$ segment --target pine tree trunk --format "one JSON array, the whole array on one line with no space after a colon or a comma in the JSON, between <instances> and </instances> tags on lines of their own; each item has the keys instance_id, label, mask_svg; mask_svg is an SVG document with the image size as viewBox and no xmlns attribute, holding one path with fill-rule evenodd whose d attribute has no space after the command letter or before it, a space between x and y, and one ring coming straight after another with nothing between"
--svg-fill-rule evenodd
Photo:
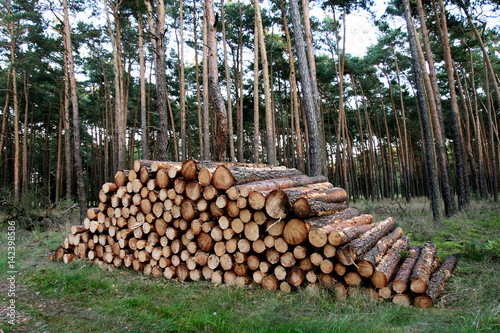
<instances>
[{"instance_id":1,"label":"pine tree trunk","mask_svg":"<svg viewBox=\"0 0 500 333\"><path fill-rule=\"evenodd\" d=\"M276 152L276 141L274 129L274 109L272 108L271 93L269 70L263 27L259 3L259 0L254 0L256 20L258 31L259 46L262 66L263 79L264 87L266 123L267 158L268 164L271 165L276 165L277 161Z\"/></svg>"},{"instance_id":2,"label":"pine tree trunk","mask_svg":"<svg viewBox=\"0 0 500 333\"><path fill-rule=\"evenodd\" d=\"M455 82L453 70L453 61L452 59L445 10L443 0L438 1L440 7L441 21L438 25L441 29L443 56L444 57L446 70L450 92L450 96L452 120L452 124L456 169L458 204L458 209L466 209L470 202L469 184L467 176L465 150L463 144L463 136L461 131L460 118L460 113L458 105L455 87Z\"/></svg>"},{"instance_id":3,"label":"pine tree trunk","mask_svg":"<svg viewBox=\"0 0 500 333\"><path fill-rule=\"evenodd\" d=\"M258 72L259 44L257 36L258 36L258 25L257 20L255 20L254 29L254 75L253 98L254 106L253 123L254 127L253 142L253 162L258 164L259 160L260 139L259 118L259 88L258 79L259 75Z\"/></svg>"},{"instance_id":4,"label":"pine tree trunk","mask_svg":"<svg viewBox=\"0 0 500 333\"><path fill-rule=\"evenodd\" d=\"M203 150L204 154L202 158L205 160L211 160L210 139L210 107L209 94L208 71L209 73L208 54L209 50L208 45L208 41L207 32L208 32L206 16L204 14L203 19Z\"/></svg>"},{"instance_id":5,"label":"pine tree trunk","mask_svg":"<svg viewBox=\"0 0 500 333\"><path fill-rule=\"evenodd\" d=\"M290 6L295 42L295 47L298 57L298 64L301 81L302 91L303 95L304 111L306 115L308 129L309 149L309 160L311 167L309 170L310 176L327 175L326 169L327 169L326 161L325 146L323 131L322 120L319 108L319 103L315 101L311 84L311 76L305 51L302 27L297 0L290 0Z\"/></svg>"},{"instance_id":6,"label":"pine tree trunk","mask_svg":"<svg viewBox=\"0 0 500 333\"><path fill-rule=\"evenodd\" d=\"M139 13L138 17L139 41L140 82L140 96L141 118L141 133L142 153L141 155L142 159L149 159L149 144L147 126L146 101L145 63L144 52L144 47L143 43L144 39L144 31L142 18Z\"/></svg>"},{"instance_id":7,"label":"pine tree trunk","mask_svg":"<svg viewBox=\"0 0 500 333\"><path fill-rule=\"evenodd\" d=\"M180 72L179 79L180 108L180 121L181 143L181 161L185 161L188 159L187 152L186 122L185 90L184 60L184 30L183 7L183 1L179 1L180 25L180 52L179 61L180 65L179 72Z\"/></svg>"},{"instance_id":8,"label":"pine tree trunk","mask_svg":"<svg viewBox=\"0 0 500 333\"><path fill-rule=\"evenodd\" d=\"M226 157L226 148L228 137L228 125L227 114L219 85L218 63L217 54L217 47L216 24L214 12L214 5L212 0L205 0L205 14L207 17L207 34L208 56L208 87L213 109L214 109L217 121L216 158L219 161L224 161Z\"/></svg>"},{"instance_id":9,"label":"pine tree trunk","mask_svg":"<svg viewBox=\"0 0 500 333\"><path fill-rule=\"evenodd\" d=\"M235 162L235 150L233 137L234 137L233 125L232 112L231 89L229 69L227 53L227 43L226 34L225 19L224 0L221 0L221 21L223 37L223 45L224 63L226 83L227 97L227 107L228 129L230 159L231 162Z\"/></svg>"},{"instance_id":10,"label":"pine tree trunk","mask_svg":"<svg viewBox=\"0 0 500 333\"><path fill-rule=\"evenodd\" d=\"M412 63L417 89L417 94L419 105L419 110L426 150L426 161L428 176L428 187L432 205L434 220L437 226L443 223L438 203L438 181L435 167L434 148L432 144L432 136L425 97L425 90L422 78L422 69L417 60L419 56L416 44L415 30L412 19L408 0L403 0L405 8L405 17L408 28L409 39L411 48L412 58Z\"/></svg>"},{"instance_id":11,"label":"pine tree trunk","mask_svg":"<svg viewBox=\"0 0 500 333\"><path fill-rule=\"evenodd\" d=\"M200 153L200 158L203 159L204 157L203 136L203 132L202 123L203 123L201 111L201 96L200 92L199 71L198 48L198 38L197 23L198 19L196 5L196 0L193 0L193 31L195 55L196 81L197 110L198 118L198 137Z\"/></svg>"},{"instance_id":12,"label":"pine tree trunk","mask_svg":"<svg viewBox=\"0 0 500 333\"><path fill-rule=\"evenodd\" d=\"M73 127L74 131L73 137L74 143L74 158L75 164L74 164L77 183L80 212L80 220L85 219L86 209L86 195L85 186L83 178L83 173L81 151L80 129L79 124L79 119L78 100L74 64L70 32L69 17L67 0L63 0L64 12L64 26L65 48L67 52L67 57L71 90L72 104Z\"/></svg>"}]
</instances>

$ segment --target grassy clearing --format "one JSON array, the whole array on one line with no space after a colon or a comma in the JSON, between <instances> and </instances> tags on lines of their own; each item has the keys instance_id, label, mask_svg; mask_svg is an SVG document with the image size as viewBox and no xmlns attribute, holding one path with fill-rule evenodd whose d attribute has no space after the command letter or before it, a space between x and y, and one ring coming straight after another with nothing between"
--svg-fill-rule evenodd
<instances>
[{"instance_id":1,"label":"grassy clearing","mask_svg":"<svg viewBox=\"0 0 500 333\"><path fill-rule=\"evenodd\" d=\"M377 220L393 215L415 243L431 240L436 242L441 256L457 252L464 253L452 278L448 281L444 295L434 309L403 308L387 302L374 302L363 290L344 301L337 300L329 290L304 288L292 294L264 291L258 285L246 288L215 286L208 282L180 283L146 277L133 271L122 269L102 269L86 262L79 261L66 265L59 262L47 262L48 252L61 243L67 230L59 231L17 231L17 261L18 268L16 298L19 322L14 326L7 325L4 314L0 311L1 323L0 328L7 332L247 332L453 332L500 331L500 207L490 202L473 204L467 213L460 213L445 222L445 228L439 229L434 228L426 202L416 200L412 203L368 202L350 204L364 212L371 212ZM0 261L0 275L3 283L6 279L7 264L6 253L2 247ZM0 302L3 310L8 299L6 285L0 285ZM2 226L0 244L6 244L6 229Z\"/></svg>"}]
</instances>

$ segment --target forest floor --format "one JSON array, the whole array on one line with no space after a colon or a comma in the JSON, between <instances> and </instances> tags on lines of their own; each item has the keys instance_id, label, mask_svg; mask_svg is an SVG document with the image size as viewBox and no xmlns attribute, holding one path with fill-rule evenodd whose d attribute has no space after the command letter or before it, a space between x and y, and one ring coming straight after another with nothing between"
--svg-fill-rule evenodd
<instances>
[{"instance_id":1,"label":"forest floor","mask_svg":"<svg viewBox=\"0 0 500 333\"><path fill-rule=\"evenodd\" d=\"M65 265L61 262L49 262L48 256L63 240L73 222L69 221L59 230L41 230L27 231L18 228L15 233L15 258L8 258L8 225L0 225L0 332L242 332L494 332L500 332L500 205L489 201L474 201L469 209L445 220L445 226L439 229L434 226L428 202L416 198L409 205L403 200L350 203L362 212L372 214L377 221L392 215L415 244L431 240L437 244L439 257L458 252L463 254L452 277L448 281L443 295L434 308L426 309L400 307L390 302L376 302L361 288L346 300L338 300L331 291L324 289L302 288L295 292L266 291L255 285L243 288L214 285L208 281L183 283L151 278L127 269L103 269L82 260ZM15 318L12 326L9 308L11 300L15 301ZM10 273L9 261L14 261L16 274ZM8 281L15 276L15 288Z\"/></svg>"}]
</instances>

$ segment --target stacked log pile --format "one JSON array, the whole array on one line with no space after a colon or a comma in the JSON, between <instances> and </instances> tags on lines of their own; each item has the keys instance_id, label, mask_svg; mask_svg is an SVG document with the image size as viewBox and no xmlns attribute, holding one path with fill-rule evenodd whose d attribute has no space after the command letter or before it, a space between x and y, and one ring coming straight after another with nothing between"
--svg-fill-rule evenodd
<instances>
[{"instance_id":1,"label":"stacked log pile","mask_svg":"<svg viewBox=\"0 0 500 333\"><path fill-rule=\"evenodd\" d=\"M371 216L348 207L346 190L335 187L323 177L308 177L296 170L259 164L247 164L187 161L183 163L135 160L133 170L118 171L113 182L103 184L99 197L99 207L90 208L82 225L73 226L64 243L54 252L54 258L68 263L77 258L91 260L102 265L125 266L155 277L176 278L180 281L208 279L216 283L244 285L256 283L267 289L289 291L306 284L321 285L334 289L339 297L346 297L350 288L362 285L370 286L379 299L391 299L398 304L409 305L411 301L420 306L432 306L439 296L456 263L456 257L448 257L441 266L433 243L410 247L410 240L390 217L376 223ZM401 263L402 254L408 252L407 258Z\"/></svg>"}]
</instances>

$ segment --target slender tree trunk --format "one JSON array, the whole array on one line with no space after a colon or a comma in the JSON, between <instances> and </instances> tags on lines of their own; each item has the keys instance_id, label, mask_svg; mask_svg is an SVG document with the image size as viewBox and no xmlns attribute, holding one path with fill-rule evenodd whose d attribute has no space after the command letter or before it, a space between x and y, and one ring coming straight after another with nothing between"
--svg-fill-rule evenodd
<instances>
[{"instance_id":1,"label":"slender tree trunk","mask_svg":"<svg viewBox=\"0 0 500 333\"><path fill-rule=\"evenodd\" d=\"M492 103L491 98L487 98L487 105L486 109L488 114L488 123L489 127L488 129L489 135L488 139L490 154L491 177L492 189L491 189L493 194L494 202L498 202L498 189L497 176L496 157L494 143L494 126L492 114L493 112L492 107ZM490 91L490 87L488 74L486 71L484 76L485 86L485 91L488 92Z\"/></svg>"},{"instance_id":2,"label":"slender tree trunk","mask_svg":"<svg viewBox=\"0 0 500 333\"><path fill-rule=\"evenodd\" d=\"M24 73L23 78L24 78L23 82L24 88L25 106L24 115L24 126L22 156L22 194L27 195L29 178L28 171L28 120L29 100L28 85L27 80L26 73Z\"/></svg>"},{"instance_id":3,"label":"slender tree trunk","mask_svg":"<svg viewBox=\"0 0 500 333\"><path fill-rule=\"evenodd\" d=\"M208 55L209 50L208 47L207 26L207 22L206 15L204 15L203 20L203 125L204 147L204 160L211 160L210 141L210 116L209 87L208 74L209 70Z\"/></svg>"},{"instance_id":4,"label":"slender tree trunk","mask_svg":"<svg viewBox=\"0 0 500 333\"><path fill-rule=\"evenodd\" d=\"M319 103L314 101L314 97L311 85L311 77L306 56L302 26L300 22L300 15L297 0L291 0L290 5L295 42L295 47L298 58L298 64L303 97L304 109L306 116L309 135L309 149L311 169L309 171L312 176L323 175L327 176L327 170L325 148L322 121L320 111L318 107Z\"/></svg>"},{"instance_id":5,"label":"slender tree trunk","mask_svg":"<svg viewBox=\"0 0 500 333\"><path fill-rule=\"evenodd\" d=\"M260 137L259 120L259 106L260 102L259 95L259 51L258 30L258 23L255 19L254 28L254 90L254 117L253 122L254 127L253 144L254 142L253 151L253 159L254 163L258 163L259 161Z\"/></svg>"},{"instance_id":6,"label":"slender tree trunk","mask_svg":"<svg viewBox=\"0 0 500 333\"><path fill-rule=\"evenodd\" d=\"M14 30L14 24L12 20L9 25L11 42L10 45L10 53L11 58L10 67L12 79L13 108L14 118L14 155L13 174L14 178L13 182L14 188L14 200L18 201L20 196L19 171L19 120L18 99L17 82L16 77L17 77L15 65L16 37ZM10 10L10 2L11 1L7 0L6 5L8 15L12 14Z\"/></svg>"},{"instance_id":7,"label":"slender tree trunk","mask_svg":"<svg viewBox=\"0 0 500 333\"><path fill-rule=\"evenodd\" d=\"M470 202L470 193L466 167L465 149L463 143L463 136L461 132L460 121L460 115L455 88L453 67L453 63L448 35L449 36L446 19L444 4L442 0L438 1L440 7L441 21L439 25L442 31L442 42L443 54L449 86L451 107L453 136L455 149L456 170L457 178L458 208L463 210L466 209Z\"/></svg>"},{"instance_id":8,"label":"slender tree trunk","mask_svg":"<svg viewBox=\"0 0 500 333\"><path fill-rule=\"evenodd\" d=\"M298 168L301 172L305 172L305 167L303 150L302 135L300 124L299 108L297 83L295 69L295 62L292 49L290 33L286 16L286 13L284 9L283 0L280 1L283 21L283 28L285 32L287 43L287 48L290 66L290 83L291 105L291 111L292 125L295 121L296 142L297 152L296 150L298 163L297 164Z\"/></svg>"},{"instance_id":9,"label":"slender tree trunk","mask_svg":"<svg viewBox=\"0 0 500 333\"><path fill-rule=\"evenodd\" d=\"M10 97L11 93L9 89L10 83L10 81L11 71L7 71L7 78L6 82L7 82L6 88L7 90L5 99L5 103L2 115L2 122L0 132L0 165L2 165L1 162L2 161L3 149L5 143L5 139L7 130L7 120L9 112ZM2 168L2 175L4 175L6 168Z\"/></svg>"},{"instance_id":10,"label":"slender tree trunk","mask_svg":"<svg viewBox=\"0 0 500 333\"><path fill-rule=\"evenodd\" d=\"M272 109L271 90L269 79L269 70L266 47L264 37L264 33L260 9L259 0L254 1L255 8L256 24L257 22L258 34L259 46L261 58L264 87L265 103L265 112L267 152L267 161L269 165L276 165L277 161L276 152L276 137L274 131L274 109Z\"/></svg>"},{"instance_id":11,"label":"slender tree trunk","mask_svg":"<svg viewBox=\"0 0 500 333\"><path fill-rule=\"evenodd\" d=\"M455 205L453 189L451 183L451 174L450 167L447 155L446 142L444 131L444 126L441 103L441 98L437 82L433 56L430 45L426 22L426 15L423 8L421 0L416 0L421 26L422 34L425 50L425 54L430 73L423 72L425 85L426 85L430 111L436 143L436 148L439 166L439 171L441 183L441 190L443 198L446 216L450 216L454 214L456 209ZM416 43L418 51L421 56L420 60L422 69L425 65L424 55L420 43Z\"/></svg>"},{"instance_id":12,"label":"slender tree trunk","mask_svg":"<svg viewBox=\"0 0 500 333\"><path fill-rule=\"evenodd\" d=\"M228 125L227 114L219 85L219 81L217 53L217 48L216 23L214 12L214 7L213 0L205 0L205 14L207 21L207 34L208 56L208 87L213 109L214 109L217 121L216 158L219 161L224 161L226 158L226 149L228 137Z\"/></svg>"},{"instance_id":13,"label":"slender tree trunk","mask_svg":"<svg viewBox=\"0 0 500 333\"><path fill-rule=\"evenodd\" d=\"M64 111L63 106L64 104L63 100L64 100L63 94L64 93L60 92L60 107L58 129L57 152L56 170L55 189L55 204L57 205L59 201L61 192L60 183L61 183L62 165L62 133L63 119Z\"/></svg>"},{"instance_id":14,"label":"slender tree trunk","mask_svg":"<svg viewBox=\"0 0 500 333\"><path fill-rule=\"evenodd\" d=\"M417 39L415 35L415 29L414 27L410 9L409 0L403 0L405 12L405 18L407 23L410 46L412 57L412 65L415 77L421 122L425 140L425 145L427 156L426 161L428 176L428 185L431 201L434 219L436 225L441 225L443 223L438 203L438 183L435 165L434 148L432 144L430 124L425 96L425 90L422 75L422 69L418 61Z\"/></svg>"},{"instance_id":15,"label":"slender tree trunk","mask_svg":"<svg viewBox=\"0 0 500 333\"><path fill-rule=\"evenodd\" d=\"M311 77L311 86L314 100L318 105L319 110L320 99L317 82L315 61L314 50L313 39L310 21L309 10L309 0L302 0L303 11L304 29L306 45L307 55L309 65L309 69Z\"/></svg>"},{"instance_id":16,"label":"slender tree trunk","mask_svg":"<svg viewBox=\"0 0 500 333\"><path fill-rule=\"evenodd\" d=\"M113 61L115 77L114 83L115 87L115 133L116 137L115 146L115 152L114 171L125 167L126 135L126 107L124 104L125 86L122 59L121 36L119 14L119 9L121 2L114 4L108 2L108 0L104 0L104 8L106 15L106 19L113 51ZM109 14L108 3L113 12L114 24L114 34Z\"/></svg>"},{"instance_id":17,"label":"slender tree trunk","mask_svg":"<svg viewBox=\"0 0 500 333\"><path fill-rule=\"evenodd\" d=\"M228 125L229 134L228 132L229 140L230 159L233 163L236 161L235 154L234 140L233 121L232 112L231 89L229 67L228 63L227 50L227 43L226 34L225 19L224 0L221 0L221 21L223 37L223 46L224 62L226 83L227 97L227 111ZM235 87L238 89L238 86Z\"/></svg>"},{"instance_id":18,"label":"slender tree trunk","mask_svg":"<svg viewBox=\"0 0 500 333\"><path fill-rule=\"evenodd\" d=\"M81 222L86 216L86 194L83 173L81 153L81 145L79 123L79 119L78 100L77 95L75 73L70 31L68 7L67 0L63 0L64 12L64 27L65 47L67 51L67 55L72 101L72 110L74 134L73 133L74 141L74 158L75 164L74 164L77 181L78 192L80 211L80 218Z\"/></svg>"},{"instance_id":19,"label":"slender tree trunk","mask_svg":"<svg viewBox=\"0 0 500 333\"><path fill-rule=\"evenodd\" d=\"M180 65L179 91L180 95L180 116L181 138L181 160L184 161L188 159L187 152L186 122L185 92L185 85L184 62L184 30L183 7L183 0L179 1L180 21L180 55L179 59Z\"/></svg>"},{"instance_id":20,"label":"slender tree trunk","mask_svg":"<svg viewBox=\"0 0 500 333\"><path fill-rule=\"evenodd\" d=\"M168 129L168 120L167 99L166 76L165 49L165 6L163 0L155 0L156 11L156 15L154 15L150 0L144 0L147 8L149 28L151 32L151 37L154 50L155 73L156 85L156 93L158 116L158 134L157 138L158 150L158 154L157 158L164 161L168 160L168 140L169 136ZM175 128L172 128L172 132L175 132ZM174 158L178 161L178 155Z\"/></svg>"},{"instance_id":21,"label":"slender tree trunk","mask_svg":"<svg viewBox=\"0 0 500 333\"><path fill-rule=\"evenodd\" d=\"M243 163L244 159L244 135L243 112L243 76L244 72L243 67L243 58L244 54L243 49L243 11L241 1L238 1L239 17L240 22L238 36L239 43L238 44L238 60L235 64L240 68L235 72L239 72L238 78L235 85L237 90L239 86L239 100L237 100L238 105L237 110L237 131L238 153L238 161ZM258 53L258 47L257 50Z\"/></svg>"},{"instance_id":22,"label":"slender tree trunk","mask_svg":"<svg viewBox=\"0 0 500 333\"><path fill-rule=\"evenodd\" d=\"M198 47L198 33L197 26L198 18L196 6L196 0L193 0L193 20L194 42L195 55L196 83L197 103L198 125L198 135L200 154L200 158L203 159L204 155L203 139L202 118L201 107L202 109L201 102L201 95L199 77L199 70Z\"/></svg>"},{"instance_id":23,"label":"slender tree trunk","mask_svg":"<svg viewBox=\"0 0 500 333\"><path fill-rule=\"evenodd\" d=\"M144 31L142 18L139 13L137 18L138 22L139 36L138 44L139 42L140 82L140 97L141 119L141 135L142 153L141 155L142 159L149 159L149 145L147 123L146 100L146 87L145 70L144 41Z\"/></svg>"}]
</instances>

